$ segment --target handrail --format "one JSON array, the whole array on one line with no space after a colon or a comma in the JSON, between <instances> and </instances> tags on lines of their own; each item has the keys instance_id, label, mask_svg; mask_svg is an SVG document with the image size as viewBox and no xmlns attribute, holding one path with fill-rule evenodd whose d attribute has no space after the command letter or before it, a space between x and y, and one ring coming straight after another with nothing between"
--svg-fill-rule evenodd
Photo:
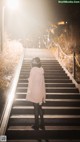
<instances>
[{"instance_id":1,"label":"handrail","mask_svg":"<svg viewBox=\"0 0 80 142\"><path fill-rule=\"evenodd\" d=\"M73 72L72 76L73 74L74 79L76 79L76 66L75 66L76 64L79 68L80 67L80 63L79 63L75 54L75 52L72 54L68 55L65 53L64 52L59 44L54 42L54 45L58 48L57 53L57 57L59 58L60 57L60 53L62 53L64 57L64 58L69 60L70 59L71 60L72 59L73 63L73 67L72 68Z\"/></svg>"},{"instance_id":2,"label":"handrail","mask_svg":"<svg viewBox=\"0 0 80 142\"><path fill-rule=\"evenodd\" d=\"M46 48L50 49L50 48L53 43L53 39L47 46Z\"/></svg>"},{"instance_id":3,"label":"handrail","mask_svg":"<svg viewBox=\"0 0 80 142\"><path fill-rule=\"evenodd\" d=\"M59 63L67 74L72 81L75 85L76 87L79 91L80 93L80 87L78 83L76 81L71 74L65 67L65 65L64 67L62 63L57 57L57 59Z\"/></svg>"},{"instance_id":4,"label":"handrail","mask_svg":"<svg viewBox=\"0 0 80 142\"><path fill-rule=\"evenodd\" d=\"M65 56L69 58L72 58L72 55L68 55L65 53L64 52L60 46L61 45L57 44L59 46L57 46L64 55ZM76 57L75 58L76 62L78 66L79 67L80 67L80 63L78 61Z\"/></svg>"},{"instance_id":5,"label":"handrail","mask_svg":"<svg viewBox=\"0 0 80 142\"><path fill-rule=\"evenodd\" d=\"M8 96L4 109L2 116L0 130L0 135L4 135L6 131L7 126L10 114L13 102L15 94L16 88L18 81L19 77L22 64L24 57L24 51L21 57L18 65L16 69L16 72L14 73L14 77L12 81L11 82L11 86L8 92Z\"/></svg>"},{"instance_id":6,"label":"handrail","mask_svg":"<svg viewBox=\"0 0 80 142\"><path fill-rule=\"evenodd\" d=\"M78 66L79 67L80 67L80 63L78 61L76 57L75 58L76 62Z\"/></svg>"},{"instance_id":7,"label":"handrail","mask_svg":"<svg viewBox=\"0 0 80 142\"><path fill-rule=\"evenodd\" d=\"M68 55L65 53L64 52L59 44L57 44L54 42L55 45L59 48L63 55L69 58L72 58L72 54L70 55Z\"/></svg>"}]
</instances>

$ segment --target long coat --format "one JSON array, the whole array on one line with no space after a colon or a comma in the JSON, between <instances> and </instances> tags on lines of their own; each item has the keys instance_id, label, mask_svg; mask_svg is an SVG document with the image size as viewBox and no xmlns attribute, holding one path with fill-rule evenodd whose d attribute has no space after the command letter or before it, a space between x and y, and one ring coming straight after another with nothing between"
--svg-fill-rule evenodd
<instances>
[{"instance_id":1,"label":"long coat","mask_svg":"<svg viewBox=\"0 0 80 142\"><path fill-rule=\"evenodd\" d=\"M29 81L28 86L26 99L28 100L26 101L30 101L36 103L40 103L45 102L46 95L45 90L44 74L44 71L42 67L38 68L39 67L33 67L30 72L30 75L28 81Z\"/></svg>"}]
</instances>

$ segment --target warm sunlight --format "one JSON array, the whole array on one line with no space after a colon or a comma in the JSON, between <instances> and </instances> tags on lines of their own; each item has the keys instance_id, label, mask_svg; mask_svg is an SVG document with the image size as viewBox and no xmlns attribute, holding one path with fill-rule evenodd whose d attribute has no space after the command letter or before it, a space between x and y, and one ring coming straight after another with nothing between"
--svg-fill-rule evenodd
<instances>
[{"instance_id":1,"label":"warm sunlight","mask_svg":"<svg viewBox=\"0 0 80 142\"><path fill-rule=\"evenodd\" d=\"M7 0L7 4L6 4L9 9L14 10L19 8L19 0Z\"/></svg>"}]
</instances>

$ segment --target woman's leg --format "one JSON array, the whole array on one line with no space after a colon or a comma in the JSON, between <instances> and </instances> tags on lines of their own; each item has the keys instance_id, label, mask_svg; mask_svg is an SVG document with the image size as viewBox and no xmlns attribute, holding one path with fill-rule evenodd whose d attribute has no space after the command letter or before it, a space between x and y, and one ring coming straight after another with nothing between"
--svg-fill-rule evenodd
<instances>
[{"instance_id":1,"label":"woman's leg","mask_svg":"<svg viewBox=\"0 0 80 142\"><path fill-rule=\"evenodd\" d=\"M43 114L42 105L39 105L39 111L41 122L40 121L40 126L43 127L44 125L44 121Z\"/></svg>"},{"instance_id":2,"label":"woman's leg","mask_svg":"<svg viewBox=\"0 0 80 142\"><path fill-rule=\"evenodd\" d=\"M38 119L39 113L39 104L37 103L33 103L34 108L35 120L35 126L38 127L39 127L39 117Z\"/></svg>"}]
</instances>

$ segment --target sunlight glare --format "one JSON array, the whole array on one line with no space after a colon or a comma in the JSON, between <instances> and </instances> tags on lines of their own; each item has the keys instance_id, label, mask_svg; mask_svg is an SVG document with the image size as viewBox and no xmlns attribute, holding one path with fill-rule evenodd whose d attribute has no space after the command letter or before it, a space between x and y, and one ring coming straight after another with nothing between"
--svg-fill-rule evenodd
<instances>
[{"instance_id":1,"label":"sunlight glare","mask_svg":"<svg viewBox=\"0 0 80 142\"><path fill-rule=\"evenodd\" d=\"M18 9L19 7L19 0L7 0L7 4L6 4L9 9L14 10Z\"/></svg>"}]
</instances>

